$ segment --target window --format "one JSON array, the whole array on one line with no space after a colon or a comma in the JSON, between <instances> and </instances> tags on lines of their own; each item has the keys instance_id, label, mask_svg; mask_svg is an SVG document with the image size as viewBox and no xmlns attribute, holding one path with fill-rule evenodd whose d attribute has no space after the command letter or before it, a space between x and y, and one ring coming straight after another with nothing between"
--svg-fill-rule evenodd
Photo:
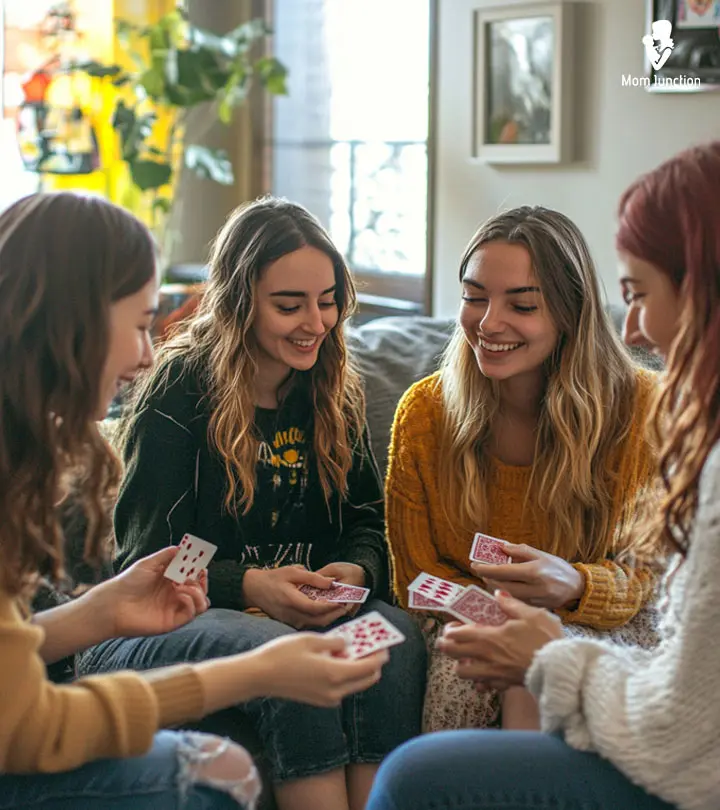
<instances>
[{"instance_id":1,"label":"window","mask_svg":"<svg viewBox=\"0 0 720 810\"><path fill-rule=\"evenodd\" d=\"M272 192L303 204L321 220L345 256L359 283L362 306L381 312L422 312L428 308L428 224L430 40L432 0L273 0L274 54L289 68L289 96L273 100L269 161Z\"/></svg>"}]
</instances>

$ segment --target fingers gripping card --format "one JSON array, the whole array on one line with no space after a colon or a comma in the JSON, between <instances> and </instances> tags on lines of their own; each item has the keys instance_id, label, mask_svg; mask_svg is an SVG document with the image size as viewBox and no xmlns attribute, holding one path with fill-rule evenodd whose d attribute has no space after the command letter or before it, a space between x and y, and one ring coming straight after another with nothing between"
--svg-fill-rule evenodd
<instances>
[{"instance_id":1,"label":"fingers gripping card","mask_svg":"<svg viewBox=\"0 0 720 810\"><path fill-rule=\"evenodd\" d=\"M511 563L512 559L504 550L504 545L501 540L482 533L476 533L473 540L470 555L470 560L474 562L497 565Z\"/></svg>"},{"instance_id":2,"label":"fingers gripping card","mask_svg":"<svg viewBox=\"0 0 720 810\"><path fill-rule=\"evenodd\" d=\"M205 569L217 550L215 545L189 534L185 534L179 546L179 551L165 570L164 576L180 584L184 583L189 579L194 579Z\"/></svg>"},{"instance_id":3,"label":"fingers gripping card","mask_svg":"<svg viewBox=\"0 0 720 810\"><path fill-rule=\"evenodd\" d=\"M401 643L405 640L405 636L390 622L377 611L372 611L366 614L348 622L329 632L327 636L338 636L344 638L346 642L346 656L351 659L360 658Z\"/></svg>"}]
</instances>

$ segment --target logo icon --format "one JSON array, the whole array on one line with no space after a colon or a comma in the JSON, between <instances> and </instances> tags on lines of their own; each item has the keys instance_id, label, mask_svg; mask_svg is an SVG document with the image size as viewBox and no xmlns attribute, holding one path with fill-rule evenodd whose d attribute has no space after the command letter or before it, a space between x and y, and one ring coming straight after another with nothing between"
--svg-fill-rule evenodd
<instances>
[{"instance_id":1,"label":"logo icon","mask_svg":"<svg viewBox=\"0 0 720 810\"><path fill-rule=\"evenodd\" d=\"M660 70L668 60L675 46L674 42L671 36L672 32L672 23L668 20L658 20L651 23L651 34L647 34L642 38L642 42L645 48L646 54L654 70Z\"/></svg>"}]
</instances>

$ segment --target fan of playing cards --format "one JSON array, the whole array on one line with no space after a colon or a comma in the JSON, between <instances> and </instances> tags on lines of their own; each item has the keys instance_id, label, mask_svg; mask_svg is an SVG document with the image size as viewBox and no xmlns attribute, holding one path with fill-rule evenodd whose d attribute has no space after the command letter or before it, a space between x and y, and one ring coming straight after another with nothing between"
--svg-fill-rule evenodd
<instances>
[{"instance_id":1,"label":"fan of playing cards","mask_svg":"<svg viewBox=\"0 0 720 810\"><path fill-rule=\"evenodd\" d=\"M445 612L465 623L473 623L496 626L502 624L509 618L494 598L476 585L464 586L422 572L408 587L409 595L408 606L415 609Z\"/></svg>"},{"instance_id":2,"label":"fan of playing cards","mask_svg":"<svg viewBox=\"0 0 720 810\"><path fill-rule=\"evenodd\" d=\"M326 589L320 588L306 584L299 587L299 591L314 601L324 601L342 603L364 603L369 595L369 589L364 587L345 584L337 581L331 583L330 587Z\"/></svg>"},{"instance_id":3,"label":"fan of playing cards","mask_svg":"<svg viewBox=\"0 0 720 810\"><path fill-rule=\"evenodd\" d=\"M503 623L509 618L494 598L477 586L471 585L466 587L440 578L427 573L421 573L408 587L409 595L408 606L415 609L447 612L454 617L466 623L474 623L497 626ZM478 563L498 565L512 563L511 558L503 550L503 541L481 533L475 533L469 559Z\"/></svg>"}]
</instances>

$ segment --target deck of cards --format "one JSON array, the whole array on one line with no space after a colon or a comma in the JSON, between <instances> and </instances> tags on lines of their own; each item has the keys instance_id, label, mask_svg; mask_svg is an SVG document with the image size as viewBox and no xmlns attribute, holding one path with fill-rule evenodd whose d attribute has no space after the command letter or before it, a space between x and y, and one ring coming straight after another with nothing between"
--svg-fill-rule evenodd
<instances>
[{"instance_id":1,"label":"deck of cards","mask_svg":"<svg viewBox=\"0 0 720 810\"><path fill-rule=\"evenodd\" d=\"M306 584L299 586L299 590L310 599L314 601L324 601L342 603L363 603L367 600L369 593L369 589L359 586L350 585L339 582L333 582L330 587L326 589L320 588Z\"/></svg>"},{"instance_id":2,"label":"deck of cards","mask_svg":"<svg viewBox=\"0 0 720 810\"><path fill-rule=\"evenodd\" d=\"M217 550L217 546L190 534L185 534L179 546L179 550L164 572L165 577L179 584L183 584L188 580L194 580L208 565Z\"/></svg>"},{"instance_id":3,"label":"deck of cards","mask_svg":"<svg viewBox=\"0 0 720 810\"><path fill-rule=\"evenodd\" d=\"M354 619L328 632L327 636L342 637L346 643L346 649L343 657L354 659L360 658L401 643L405 640L405 636L389 621L377 611L370 611L369 613Z\"/></svg>"},{"instance_id":4,"label":"deck of cards","mask_svg":"<svg viewBox=\"0 0 720 810\"><path fill-rule=\"evenodd\" d=\"M475 585L463 586L426 573L420 573L408 587L409 595L408 604L409 608L444 612L465 623L474 623L498 627L510 618L502 609L495 598Z\"/></svg>"},{"instance_id":5,"label":"deck of cards","mask_svg":"<svg viewBox=\"0 0 720 810\"><path fill-rule=\"evenodd\" d=\"M470 554L470 560L477 563L497 565L512 563L512 558L503 550L504 546L503 541L488 535L478 532L474 536Z\"/></svg>"}]
</instances>

